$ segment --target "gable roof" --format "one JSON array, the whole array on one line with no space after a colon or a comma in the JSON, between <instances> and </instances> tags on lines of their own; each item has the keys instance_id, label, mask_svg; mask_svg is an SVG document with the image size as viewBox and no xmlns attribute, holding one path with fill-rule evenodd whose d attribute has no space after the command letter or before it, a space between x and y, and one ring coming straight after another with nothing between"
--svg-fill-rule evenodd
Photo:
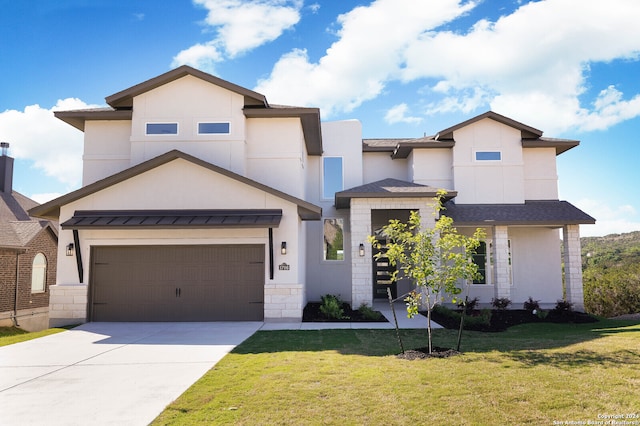
<instances>
[{"instance_id":1,"label":"gable roof","mask_svg":"<svg viewBox=\"0 0 640 426\"><path fill-rule=\"evenodd\" d=\"M577 146L581 142L574 140L542 137L542 131L491 111L489 111L443 130L432 136L425 136L421 138L381 139L363 139L363 152L390 152L392 159L406 159L414 149L428 149L451 148L456 144L452 134L457 130L487 118L514 128L521 131L521 140L523 148L555 148L557 155Z\"/></svg>"},{"instance_id":2,"label":"gable roof","mask_svg":"<svg viewBox=\"0 0 640 426\"><path fill-rule=\"evenodd\" d=\"M355 198L432 198L437 195L438 189L434 187L390 178L370 183L335 193L335 205L337 209L350 208L350 199ZM457 191L448 191L446 198L449 199L457 195Z\"/></svg>"},{"instance_id":3,"label":"gable roof","mask_svg":"<svg viewBox=\"0 0 640 426\"><path fill-rule=\"evenodd\" d=\"M114 108L129 108L133 107L133 98L139 95L186 76L190 75L231 91L244 96L245 102L245 106L249 105L269 107L265 96L209 74L189 66L184 65L167 72L109 96L105 98L107 104Z\"/></svg>"},{"instance_id":4,"label":"gable roof","mask_svg":"<svg viewBox=\"0 0 640 426\"><path fill-rule=\"evenodd\" d=\"M458 205L451 201L445 203L443 214L452 218L457 226L482 226L505 225L528 225L561 226L569 224L595 224L595 219L581 210L566 201L550 200L542 201L527 201L523 204L476 204Z\"/></svg>"},{"instance_id":5,"label":"gable roof","mask_svg":"<svg viewBox=\"0 0 640 426\"><path fill-rule=\"evenodd\" d=\"M448 128L437 133L434 138L436 140L453 140L453 132L457 130L479 121L488 118L521 131L522 139L536 139L542 136L543 132L539 130L504 116L491 111L488 111L484 113Z\"/></svg>"},{"instance_id":6,"label":"gable roof","mask_svg":"<svg viewBox=\"0 0 640 426\"><path fill-rule=\"evenodd\" d=\"M265 192L297 205L299 216L304 220L320 220L322 209L318 206L235 173L178 150L173 150L86 186L29 210L29 214L38 217L52 219L59 219L60 207L77 200L139 175L177 159L182 159L247 185Z\"/></svg>"},{"instance_id":7,"label":"gable roof","mask_svg":"<svg viewBox=\"0 0 640 426\"><path fill-rule=\"evenodd\" d=\"M44 228L49 228L53 235L57 236L56 228L49 221L43 220L37 220L29 216L27 210L38 205L38 203L15 191L10 194L0 191L0 248L5 248L18 249L25 248Z\"/></svg>"},{"instance_id":8,"label":"gable roof","mask_svg":"<svg viewBox=\"0 0 640 426\"><path fill-rule=\"evenodd\" d=\"M323 151L319 108L310 108L275 105L269 105L265 96L189 66L184 65L177 68L104 98L110 107L61 111L54 111L55 117L84 132L86 120L132 120L133 98L139 95L189 75L244 96L244 104L243 113L248 118L300 118L308 155L321 155Z\"/></svg>"}]
</instances>

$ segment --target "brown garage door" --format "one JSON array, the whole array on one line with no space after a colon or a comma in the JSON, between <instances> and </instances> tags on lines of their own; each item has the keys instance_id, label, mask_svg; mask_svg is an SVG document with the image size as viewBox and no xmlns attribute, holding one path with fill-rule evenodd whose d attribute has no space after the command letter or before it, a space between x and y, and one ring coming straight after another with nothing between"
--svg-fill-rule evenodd
<instances>
[{"instance_id":1,"label":"brown garage door","mask_svg":"<svg viewBox=\"0 0 640 426\"><path fill-rule=\"evenodd\" d=\"M93 247L91 254L91 278L90 317L92 321L260 321L264 319L264 245L231 245L225 246L213 245L209 246L113 246Z\"/></svg>"}]
</instances>

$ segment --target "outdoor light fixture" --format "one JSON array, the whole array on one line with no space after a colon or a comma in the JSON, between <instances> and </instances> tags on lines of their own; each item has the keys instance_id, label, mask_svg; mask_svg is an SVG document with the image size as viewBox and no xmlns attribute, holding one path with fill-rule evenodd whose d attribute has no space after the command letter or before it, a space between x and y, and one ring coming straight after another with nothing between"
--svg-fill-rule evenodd
<instances>
[{"instance_id":1,"label":"outdoor light fixture","mask_svg":"<svg viewBox=\"0 0 640 426\"><path fill-rule=\"evenodd\" d=\"M359 248L359 255L360 257L364 257L365 255L365 248L363 243L360 243Z\"/></svg>"},{"instance_id":2,"label":"outdoor light fixture","mask_svg":"<svg viewBox=\"0 0 640 426\"><path fill-rule=\"evenodd\" d=\"M282 242L281 245L281 253L282 255L286 255L287 251L287 249L286 242Z\"/></svg>"},{"instance_id":3,"label":"outdoor light fixture","mask_svg":"<svg viewBox=\"0 0 640 426\"><path fill-rule=\"evenodd\" d=\"M66 246L66 256L73 256L74 249L74 245L75 244L71 243Z\"/></svg>"}]
</instances>

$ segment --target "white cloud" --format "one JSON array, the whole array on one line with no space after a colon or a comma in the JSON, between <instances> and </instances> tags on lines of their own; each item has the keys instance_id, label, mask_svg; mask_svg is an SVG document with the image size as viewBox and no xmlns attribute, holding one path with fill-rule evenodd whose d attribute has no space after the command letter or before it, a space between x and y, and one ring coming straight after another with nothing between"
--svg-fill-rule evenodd
<instances>
[{"instance_id":1,"label":"white cloud","mask_svg":"<svg viewBox=\"0 0 640 426\"><path fill-rule=\"evenodd\" d=\"M381 94L387 82L399 78L407 47L424 31L435 28L465 13L473 7L473 3L454 0L433 1L416 7L415 0L378 0L367 6L360 6L336 18L340 28L336 34L339 38L317 63L311 63L305 50L297 49L283 55L273 68L269 77L259 82L256 90L265 94L276 103L319 106L325 118L338 111L348 112Z\"/></svg>"},{"instance_id":2,"label":"white cloud","mask_svg":"<svg viewBox=\"0 0 640 426\"><path fill-rule=\"evenodd\" d=\"M605 200L586 199L582 199L574 203L577 207L594 217L596 220L596 225L580 225L581 236L602 236L612 234L625 233L635 231L640 231L640 214L632 205L620 205L616 206L608 204Z\"/></svg>"},{"instance_id":3,"label":"white cloud","mask_svg":"<svg viewBox=\"0 0 640 426\"><path fill-rule=\"evenodd\" d=\"M194 3L207 9L207 16L204 22L208 29L215 29L216 36L211 40L203 44L199 43L180 52L174 57L173 66L188 64L211 70L216 63L228 58L232 58L276 39L286 30L291 28L300 21L300 10L303 4L302 0L255 0L251 1L235 0L194 0Z\"/></svg>"},{"instance_id":4,"label":"white cloud","mask_svg":"<svg viewBox=\"0 0 640 426\"><path fill-rule=\"evenodd\" d=\"M68 98L59 101L50 109L43 108L36 104L25 107L24 111L8 110L0 113L0 129L2 129L3 139L10 142L11 155L15 158L32 161L34 167L41 170L47 175L57 180L68 188L77 188L81 185L82 169L83 133L53 116L53 111L90 108L97 107L93 105L88 105L76 98Z\"/></svg>"},{"instance_id":5,"label":"white cloud","mask_svg":"<svg viewBox=\"0 0 640 426\"><path fill-rule=\"evenodd\" d=\"M267 95L275 103L315 106L321 107L325 118L337 112L348 112L383 93L389 82L428 81L432 88L423 99L406 100L427 105L425 114L460 112L467 114L479 109L492 109L542 129L550 135L568 130L587 131L606 128L627 119L640 116L640 95L633 93L628 97L615 87L594 88L603 91L596 100L580 100L590 86L590 63L605 63L619 59L638 61L640 54L640 26L635 22L640 14L640 3L635 0L585 1L576 6L575 0L546 0L530 2L492 22L483 18L456 32L442 29L446 23L456 28L458 18L472 12L477 2L458 0L434 0L418 5L412 0L377 0L366 6L359 6L337 18L337 39L317 62L310 62L305 49L297 49L283 55L273 68L269 76L257 85L256 90Z\"/></svg>"},{"instance_id":6,"label":"white cloud","mask_svg":"<svg viewBox=\"0 0 640 426\"><path fill-rule=\"evenodd\" d=\"M422 122L423 119L419 117L407 116L408 109L408 105L405 103L401 103L389 109L385 115L385 121L390 124L403 123L416 124Z\"/></svg>"}]
</instances>

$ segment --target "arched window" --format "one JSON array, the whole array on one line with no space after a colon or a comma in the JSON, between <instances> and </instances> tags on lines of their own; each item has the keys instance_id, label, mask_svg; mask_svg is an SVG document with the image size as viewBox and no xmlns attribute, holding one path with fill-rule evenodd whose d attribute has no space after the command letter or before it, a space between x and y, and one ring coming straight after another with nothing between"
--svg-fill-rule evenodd
<instances>
[{"instance_id":1,"label":"arched window","mask_svg":"<svg viewBox=\"0 0 640 426\"><path fill-rule=\"evenodd\" d=\"M45 290L47 262L46 258L43 253L38 253L34 258L32 268L32 275L31 292L33 293L44 292Z\"/></svg>"}]
</instances>

